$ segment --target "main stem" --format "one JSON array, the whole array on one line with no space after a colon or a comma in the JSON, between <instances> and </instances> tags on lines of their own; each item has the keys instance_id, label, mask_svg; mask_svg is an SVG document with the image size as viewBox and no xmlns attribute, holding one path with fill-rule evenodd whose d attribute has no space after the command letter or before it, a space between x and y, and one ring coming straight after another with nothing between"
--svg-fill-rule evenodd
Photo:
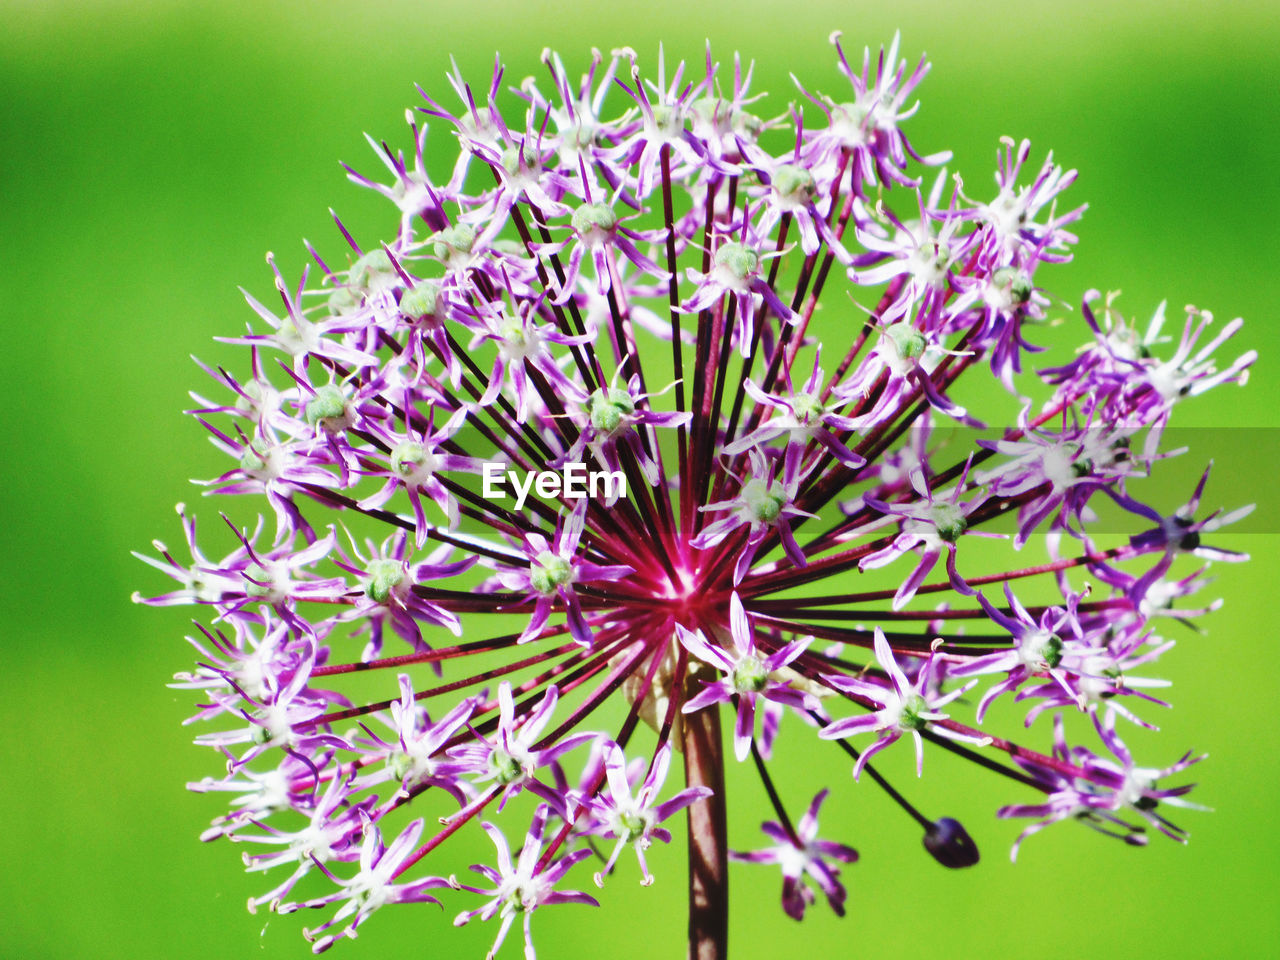
<instances>
[{"instance_id":1,"label":"main stem","mask_svg":"<svg viewBox=\"0 0 1280 960\"><path fill-rule=\"evenodd\" d=\"M706 786L714 792L687 807L688 829L689 889L688 960L725 960L727 956L728 921L728 889L726 819L724 789L724 768L719 705L715 705L683 717L683 741L687 787Z\"/></svg>"}]
</instances>

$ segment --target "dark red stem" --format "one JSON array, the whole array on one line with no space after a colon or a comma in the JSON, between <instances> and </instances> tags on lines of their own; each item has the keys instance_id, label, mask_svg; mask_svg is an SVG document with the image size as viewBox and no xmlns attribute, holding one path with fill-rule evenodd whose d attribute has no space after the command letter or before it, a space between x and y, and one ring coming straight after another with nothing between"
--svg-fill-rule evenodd
<instances>
[{"instance_id":1,"label":"dark red stem","mask_svg":"<svg viewBox=\"0 0 1280 960\"><path fill-rule=\"evenodd\" d=\"M712 789L713 794L690 805L687 810L688 826L689 897L688 960L725 960L727 956L728 924L728 892L726 815L724 797L724 770L719 705L684 716L682 725L687 787L704 786Z\"/></svg>"}]
</instances>

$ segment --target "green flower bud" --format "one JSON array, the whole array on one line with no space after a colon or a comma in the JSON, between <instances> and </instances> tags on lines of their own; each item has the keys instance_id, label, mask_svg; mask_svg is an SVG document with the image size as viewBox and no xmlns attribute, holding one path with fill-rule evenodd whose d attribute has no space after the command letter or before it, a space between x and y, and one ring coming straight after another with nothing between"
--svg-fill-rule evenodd
<instances>
[{"instance_id":1,"label":"green flower bud","mask_svg":"<svg viewBox=\"0 0 1280 960\"><path fill-rule=\"evenodd\" d=\"M395 587L404 580L405 570L403 562L395 559L379 559L371 562L366 570L367 579L365 589L367 596L379 603L385 603Z\"/></svg>"},{"instance_id":2,"label":"green flower bud","mask_svg":"<svg viewBox=\"0 0 1280 960\"><path fill-rule=\"evenodd\" d=\"M545 596L555 595L559 586L566 584L572 579L573 571L569 561L550 551L542 551L530 568L531 585L535 591Z\"/></svg>"},{"instance_id":3,"label":"green flower bud","mask_svg":"<svg viewBox=\"0 0 1280 960\"><path fill-rule=\"evenodd\" d=\"M692 103L690 109L692 114L700 120L710 123L717 119L726 117L728 113L728 106L723 99L716 97L702 97Z\"/></svg>"},{"instance_id":4,"label":"green flower bud","mask_svg":"<svg viewBox=\"0 0 1280 960\"><path fill-rule=\"evenodd\" d=\"M529 252L523 243L514 239L498 238L491 243L490 247L495 252L509 256L516 257L527 257Z\"/></svg>"},{"instance_id":5,"label":"green flower bud","mask_svg":"<svg viewBox=\"0 0 1280 960\"><path fill-rule=\"evenodd\" d=\"M427 283L419 283L418 285L406 291L401 298L399 306L402 315L411 320L419 320L435 314L437 309L439 291L434 285Z\"/></svg>"},{"instance_id":6,"label":"green flower bud","mask_svg":"<svg viewBox=\"0 0 1280 960\"><path fill-rule=\"evenodd\" d=\"M782 485L775 480L771 485L766 485L765 481L758 478L752 478L743 487L742 498L751 516L756 522L771 523L779 517L787 499Z\"/></svg>"},{"instance_id":7,"label":"green flower bud","mask_svg":"<svg viewBox=\"0 0 1280 960\"><path fill-rule=\"evenodd\" d=\"M256 563L251 563L244 569L244 589L247 596L262 598L269 596L272 591L271 581L272 577L262 566Z\"/></svg>"},{"instance_id":8,"label":"green flower bud","mask_svg":"<svg viewBox=\"0 0 1280 960\"><path fill-rule=\"evenodd\" d=\"M379 248L363 255L355 261L348 273L348 286L360 289L370 286L372 281L380 274L396 274L390 258L384 249Z\"/></svg>"},{"instance_id":9,"label":"green flower bud","mask_svg":"<svg viewBox=\"0 0 1280 960\"><path fill-rule=\"evenodd\" d=\"M601 434L612 435L627 426L627 418L634 413L635 407L632 398L626 391L610 388L607 393L603 390L596 390L588 400L587 407L592 427Z\"/></svg>"},{"instance_id":10,"label":"green flower bud","mask_svg":"<svg viewBox=\"0 0 1280 960\"><path fill-rule=\"evenodd\" d=\"M928 722L921 718L920 714L928 711L927 702L920 695L912 693L907 696L902 703L898 723L899 728L905 730L922 730Z\"/></svg>"},{"instance_id":11,"label":"green flower bud","mask_svg":"<svg viewBox=\"0 0 1280 960\"><path fill-rule=\"evenodd\" d=\"M332 384L317 387L314 397L306 403L304 410L305 421L313 427L320 423L337 420L343 418L346 412L346 399L340 388Z\"/></svg>"},{"instance_id":12,"label":"green flower bud","mask_svg":"<svg viewBox=\"0 0 1280 960\"><path fill-rule=\"evenodd\" d=\"M428 459L428 453L424 445L415 441L406 441L398 444L393 450L391 456L391 471L401 477L411 477Z\"/></svg>"},{"instance_id":13,"label":"green flower bud","mask_svg":"<svg viewBox=\"0 0 1280 960\"><path fill-rule=\"evenodd\" d=\"M744 280L759 268L759 256L753 251L734 241L729 241L722 244L715 253L714 260L716 266L724 268L739 280Z\"/></svg>"},{"instance_id":14,"label":"green flower bud","mask_svg":"<svg viewBox=\"0 0 1280 960\"><path fill-rule=\"evenodd\" d=\"M704 97L694 102L691 107L691 113L698 120L715 131L719 135L723 136L734 129L737 118L731 105L726 101L717 97Z\"/></svg>"},{"instance_id":15,"label":"green flower bud","mask_svg":"<svg viewBox=\"0 0 1280 960\"><path fill-rule=\"evenodd\" d=\"M468 224L460 223L440 231L432 237L434 254L439 258L444 259L456 254L469 254L472 250L476 236L475 229Z\"/></svg>"},{"instance_id":16,"label":"green flower bud","mask_svg":"<svg viewBox=\"0 0 1280 960\"><path fill-rule=\"evenodd\" d=\"M401 782L408 776L414 765L413 759L407 754L400 750L394 750L387 759L386 766L394 781Z\"/></svg>"},{"instance_id":17,"label":"green flower bud","mask_svg":"<svg viewBox=\"0 0 1280 960\"><path fill-rule=\"evenodd\" d=\"M745 140L752 141L758 139L764 128L764 121L759 117L746 111L739 110L734 116L732 122L733 133Z\"/></svg>"},{"instance_id":18,"label":"green flower bud","mask_svg":"<svg viewBox=\"0 0 1280 960\"><path fill-rule=\"evenodd\" d=\"M836 127L861 128L868 115L868 110L856 102L844 102L837 104L833 104L831 108L831 126Z\"/></svg>"},{"instance_id":19,"label":"green flower bud","mask_svg":"<svg viewBox=\"0 0 1280 960\"><path fill-rule=\"evenodd\" d=\"M772 183L773 189L781 198L798 203L806 203L813 200L816 194L816 185L813 175L805 168L790 164L786 164L779 167L774 173Z\"/></svg>"},{"instance_id":20,"label":"green flower bud","mask_svg":"<svg viewBox=\"0 0 1280 960\"><path fill-rule=\"evenodd\" d=\"M930 510L931 519L936 529L938 537L947 543L954 543L965 531L967 524L959 508L953 504L942 502L933 504Z\"/></svg>"},{"instance_id":21,"label":"green flower bud","mask_svg":"<svg viewBox=\"0 0 1280 960\"><path fill-rule=\"evenodd\" d=\"M1061 637L1055 634L1050 634L1044 642L1041 654L1044 663L1051 669L1056 668L1061 663L1063 654L1063 642Z\"/></svg>"},{"instance_id":22,"label":"green flower bud","mask_svg":"<svg viewBox=\"0 0 1280 960\"><path fill-rule=\"evenodd\" d=\"M643 816L630 812L623 812L618 815L618 827L622 828L618 832L620 839L628 843L642 839L649 824Z\"/></svg>"},{"instance_id":23,"label":"green flower bud","mask_svg":"<svg viewBox=\"0 0 1280 960\"><path fill-rule=\"evenodd\" d=\"M617 226L618 220L616 213L610 205L606 203L583 204L574 211L571 218L572 227L577 234L584 237L593 233L610 232Z\"/></svg>"},{"instance_id":24,"label":"green flower bud","mask_svg":"<svg viewBox=\"0 0 1280 960\"><path fill-rule=\"evenodd\" d=\"M505 785L515 782L523 777L523 771L519 763L509 754L500 748L496 748L490 756L488 762L490 768L499 784Z\"/></svg>"},{"instance_id":25,"label":"green flower bud","mask_svg":"<svg viewBox=\"0 0 1280 960\"><path fill-rule=\"evenodd\" d=\"M253 414L261 408L263 401L274 391L268 383L252 378L241 385L241 391L243 395L237 396L235 406L236 410L245 414Z\"/></svg>"},{"instance_id":26,"label":"green flower bud","mask_svg":"<svg viewBox=\"0 0 1280 960\"><path fill-rule=\"evenodd\" d=\"M992 283L999 288L1008 288L1010 299L1015 305L1025 304L1030 300L1033 288L1032 280L1022 271L1014 267L1008 266L999 269L992 275Z\"/></svg>"},{"instance_id":27,"label":"green flower bud","mask_svg":"<svg viewBox=\"0 0 1280 960\"><path fill-rule=\"evenodd\" d=\"M884 330L884 336L890 340L897 354L904 359L916 359L923 355L927 345L927 341L924 335L913 327L909 321L901 321L891 325Z\"/></svg>"},{"instance_id":28,"label":"green flower bud","mask_svg":"<svg viewBox=\"0 0 1280 960\"><path fill-rule=\"evenodd\" d=\"M741 658L731 673L730 681L736 691L740 693L758 693L764 689L768 681L768 673L763 662L758 658L752 655L747 655Z\"/></svg>"},{"instance_id":29,"label":"green flower bud","mask_svg":"<svg viewBox=\"0 0 1280 960\"><path fill-rule=\"evenodd\" d=\"M504 169L510 174L514 175L520 173L520 166L521 152L513 148L508 148L503 152L501 160ZM527 170L536 172L540 167L538 154L531 143L526 142L522 151L523 155L524 166Z\"/></svg>"},{"instance_id":30,"label":"green flower bud","mask_svg":"<svg viewBox=\"0 0 1280 960\"><path fill-rule=\"evenodd\" d=\"M683 116L667 104L654 104L652 108L656 127L667 134L674 134L683 127Z\"/></svg>"},{"instance_id":31,"label":"green flower bud","mask_svg":"<svg viewBox=\"0 0 1280 960\"><path fill-rule=\"evenodd\" d=\"M949 247L934 240L929 240L921 249L921 253L932 267L939 271L944 271L951 260L951 252Z\"/></svg>"},{"instance_id":32,"label":"green flower bud","mask_svg":"<svg viewBox=\"0 0 1280 960\"><path fill-rule=\"evenodd\" d=\"M506 316L498 325L499 334L506 343L517 350L521 350L528 346L528 339L523 322L518 318Z\"/></svg>"},{"instance_id":33,"label":"green flower bud","mask_svg":"<svg viewBox=\"0 0 1280 960\"><path fill-rule=\"evenodd\" d=\"M803 424L815 422L819 419L825 408L818 398L806 393L800 393L793 396L790 402L797 420Z\"/></svg>"},{"instance_id":34,"label":"green flower bud","mask_svg":"<svg viewBox=\"0 0 1280 960\"><path fill-rule=\"evenodd\" d=\"M358 289L352 286L342 286L335 289L328 298L328 308L331 315L339 316L360 306L362 297Z\"/></svg>"},{"instance_id":35,"label":"green flower bud","mask_svg":"<svg viewBox=\"0 0 1280 960\"><path fill-rule=\"evenodd\" d=\"M562 144L575 150L583 150L594 145L596 141L597 127L590 123L578 122L562 137Z\"/></svg>"},{"instance_id":36,"label":"green flower bud","mask_svg":"<svg viewBox=\"0 0 1280 960\"><path fill-rule=\"evenodd\" d=\"M247 473L252 474L263 470L267 467L271 452L270 446L260 439L254 439L243 449L239 462L239 468Z\"/></svg>"},{"instance_id":37,"label":"green flower bud","mask_svg":"<svg viewBox=\"0 0 1280 960\"><path fill-rule=\"evenodd\" d=\"M422 476L431 474L435 467L435 457L418 440L405 440L392 449L392 473L404 480L412 480L414 476L420 481Z\"/></svg>"}]
</instances>

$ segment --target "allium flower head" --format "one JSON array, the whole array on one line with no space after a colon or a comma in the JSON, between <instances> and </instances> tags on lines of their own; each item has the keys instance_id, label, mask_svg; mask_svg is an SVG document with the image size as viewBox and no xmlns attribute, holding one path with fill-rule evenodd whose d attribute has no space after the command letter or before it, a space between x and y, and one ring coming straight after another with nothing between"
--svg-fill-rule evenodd
<instances>
[{"instance_id":1,"label":"allium flower head","mask_svg":"<svg viewBox=\"0 0 1280 960\"><path fill-rule=\"evenodd\" d=\"M542 75L509 88L500 62L474 85L453 68L446 93L410 113L407 153L371 139L382 171L348 176L392 201L384 236L355 236L334 216L344 250L287 279L269 257L278 303L249 302L243 370L205 367L215 396L191 395L220 460L206 468L205 493L255 502L257 521L205 524L234 535L230 552L215 549L180 505L186 552L142 557L177 584L141 602L209 608L192 641L198 662L173 684L196 694L197 743L215 749L223 773L191 786L232 796L204 838L244 844L246 869L270 876L250 908L330 910L311 934L317 953L350 936L384 905L444 902L459 923L495 920L494 954L518 921L533 960L532 916L547 905L596 903L573 887L610 877L633 850L643 886L674 871L650 868L678 819L688 827L691 951L708 958L727 950L725 755L753 765L777 818L764 823L767 846L734 859L782 869L782 908L798 921L821 893L839 915L857 894L852 843L867 825L817 817L826 799L882 788L923 831L924 850L951 869L978 862L977 844L956 819L921 812L943 750L992 772L998 816L1035 819L1019 838L1072 818L1136 844L1152 829L1184 841L1167 808L1191 806L1181 774L1198 759L1143 745L1141 764L1116 732L1117 720L1154 728L1172 602L1203 589L1208 564L1243 558L1213 544L1214 532L1248 512L1202 511L1208 474L1173 515L1144 501L1143 480L1167 456L1162 436L1177 403L1247 376L1254 354L1218 359L1241 321L1214 328L1211 313L1193 308L1168 345L1163 304L1143 331L1097 291L1085 293L1069 358L1036 372L1031 358L1046 349L1053 265L1069 260L1082 207L1065 196L1076 175L1014 140L998 144L994 189L974 199L905 133L929 64L899 58L899 42L854 61L834 35L836 72L771 113L743 61L643 65L634 51L594 52L579 73L548 51ZM830 785L810 801L768 770L803 737L831 751ZM489 886L463 884L452 837L483 830L496 860L472 866ZM895 787L876 766L877 752L909 741L922 779ZM983 727L995 702L1025 714L1010 740ZM1100 538L1097 506L1129 518L1128 537ZM956 445L937 428L986 425L994 432ZM428 130L457 154L437 167L425 147ZM1008 392L1002 402L966 388L981 379ZM668 776L682 754L683 785Z\"/></svg>"}]
</instances>

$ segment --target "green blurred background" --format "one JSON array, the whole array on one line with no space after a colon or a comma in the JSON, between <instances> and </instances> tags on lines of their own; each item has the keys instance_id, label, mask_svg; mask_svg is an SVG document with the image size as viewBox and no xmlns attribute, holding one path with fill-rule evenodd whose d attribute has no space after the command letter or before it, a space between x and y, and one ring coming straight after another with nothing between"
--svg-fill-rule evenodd
<instances>
[{"instance_id":1,"label":"green blurred background","mask_svg":"<svg viewBox=\"0 0 1280 960\"><path fill-rule=\"evenodd\" d=\"M362 130L404 146L403 109L418 102L414 81L442 95L451 52L469 77L481 77L500 48L513 81L536 70L544 44L580 65L591 47L634 46L651 65L660 40L671 54L697 58L708 36L722 62L736 49L758 61L757 87L789 100L788 70L812 88L839 90L826 35L837 26L855 50L902 30L906 56L927 50L934 64L909 134L920 149L953 148L971 190L984 197L999 136L1025 136L1083 172L1071 198L1090 202L1075 265L1052 272L1054 292L1074 303L1087 286L1124 289L1123 309L1145 316L1162 297L1251 321L1237 342L1263 353L1247 390L1225 389L1181 410L1183 425L1275 427L1280 336L1276 313L1279 20L1275 3L847 3L667 2L573 9L559 3L0 2L0 226L9 264L1 279L12 341L0 354L13 422L5 452L3 581L12 606L4 631L0 810L4 817L0 957L304 957L298 918L249 917L242 903L266 884L239 872L238 849L194 839L220 804L182 789L214 766L178 726L190 699L163 684L188 662L183 611L155 612L129 604L130 591L160 586L127 552L157 537L178 544L173 502L198 499L187 481L221 469L197 425L178 414L201 375L186 358L240 359L209 337L242 329L248 313L234 286L270 291L263 253L274 249L288 273L302 266L301 236L338 250L326 210L332 204L361 237L390 233L395 211L345 182L338 159L374 170ZM824 814L824 833L855 843L864 859L846 872L852 915L838 921L822 905L797 926L778 910L779 876L759 868L733 872L734 956L1001 956L1256 957L1280 955L1277 731L1273 534L1236 534L1220 541L1254 552L1253 564L1218 571L1226 610L1206 621L1207 635L1171 629L1179 645L1158 671L1176 682L1159 737L1130 736L1145 763L1169 763L1188 745L1209 753L1195 798L1218 812L1179 816L1195 839L1134 850L1068 823L1033 839L1015 867L1006 854L1018 828L991 816L1017 789L933 755L922 783L888 763L929 812L962 817L986 854L976 870L947 873L921 852L916 827L869 784L851 785L846 763L821 746L790 752L781 769L786 793L798 804L824 782L841 787ZM535 917L542 957L672 958L683 955L683 853L679 845L652 853L657 886L637 889L631 864L603 891L604 910L556 907ZM430 908L398 908L380 914L340 955L483 956L494 930L478 924L458 932ZM745 771L731 771L731 841L753 846L766 801ZM487 856L479 839L454 864Z\"/></svg>"}]
</instances>

